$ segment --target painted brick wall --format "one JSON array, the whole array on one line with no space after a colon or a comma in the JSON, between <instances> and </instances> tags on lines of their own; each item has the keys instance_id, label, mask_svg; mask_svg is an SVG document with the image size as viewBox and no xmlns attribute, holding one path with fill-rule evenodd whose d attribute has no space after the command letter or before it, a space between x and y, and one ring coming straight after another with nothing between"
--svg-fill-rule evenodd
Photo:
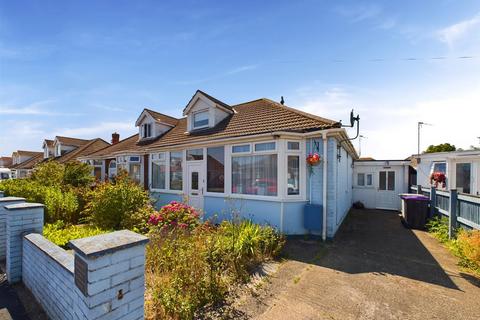
<instances>
[{"instance_id":1,"label":"painted brick wall","mask_svg":"<svg viewBox=\"0 0 480 320\"><path fill-rule=\"evenodd\" d=\"M333 237L336 218L337 201L337 190L336 192L337 182L336 176L337 168L337 152L336 148L337 144L336 140L333 138L328 138L327 147L327 237Z\"/></svg>"},{"instance_id":2,"label":"painted brick wall","mask_svg":"<svg viewBox=\"0 0 480 320\"><path fill-rule=\"evenodd\" d=\"M68 253L64 250L52 243L39 234L30 234L24 237L23 246L23 261L22 280L25 285L32 293L43 307L49 318L56 320L69 319L74 319L73 308L75 298L73 276L73 255Z\"/></svg>"},{"instance_id":3,"label":"painted brick wall","mask_svg":"<svg viewBox=\"0 0 480 320\"><path fill-rule=\"evenodd\" d=\"M12 204L25 202L25 198L9 197L0 197L0 261L5 260L6 256L6 240L7 238L6 229L7 209L6 211L5 206Z\"/></svg>"}]
</instances>

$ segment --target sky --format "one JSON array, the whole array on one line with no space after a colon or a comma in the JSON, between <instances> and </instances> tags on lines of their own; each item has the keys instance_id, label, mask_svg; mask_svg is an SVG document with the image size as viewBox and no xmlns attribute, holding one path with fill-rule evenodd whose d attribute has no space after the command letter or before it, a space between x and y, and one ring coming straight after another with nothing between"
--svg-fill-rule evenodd
<instances>
[{"instance_id":1,"label":"sky","mask_svg":"<svg viewBox=\"0 0 480 320\"><path fill-rule=\"evenodd\" d=\"M286 105L348 124L350 109L360 116L361 155L381 159L401 159L417 152L417 121L430 123L421 130L421 150L432 144L448 142L465 149L480 144L480 53L480 1L429 0L421 1L175 1L14 1L0 0L0 155L9 155L15 150L41 150L43 140L57 135L110 140L112 132L117 131L124 138L136 132L134 122L145 107L180 118L182 110L196 90L200 89L231 105L263 97L279 101L283 95ZM360 142L356 139L351 142L358 148ZM356 130L348 129L353 138Z\"/></svg>"}]
</instances>

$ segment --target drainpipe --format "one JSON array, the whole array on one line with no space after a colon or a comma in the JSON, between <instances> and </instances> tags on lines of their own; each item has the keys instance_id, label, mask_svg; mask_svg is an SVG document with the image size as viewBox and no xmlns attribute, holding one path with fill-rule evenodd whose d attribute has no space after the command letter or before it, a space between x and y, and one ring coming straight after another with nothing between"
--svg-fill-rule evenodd
<instances>
[{"instance_id":1,"label":"drainpipe","mask_svg":"<svg viewBox=\"0 0 480 320\"><path fill-rule=\"evenodd\" d=\"M322 135L323 139L323 207L322 205L323 213L322 238L323 242L324 241L326 240L327 230L327 140L327 134L325 131Z\"/></svg>"}]
</instances>

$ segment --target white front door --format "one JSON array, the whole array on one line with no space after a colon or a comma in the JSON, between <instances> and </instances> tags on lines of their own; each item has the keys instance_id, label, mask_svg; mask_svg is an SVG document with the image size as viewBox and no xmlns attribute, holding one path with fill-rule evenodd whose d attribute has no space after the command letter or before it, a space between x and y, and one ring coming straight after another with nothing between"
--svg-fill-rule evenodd
<instances>
[{"instance_id":1,"label":"white front door","mask_svg":"<svg viewBox=\"0 0 480 320\"><path fill-rule=\"evenodd\" d=\"M397 189L398 182L396 177L398 173L393 170L380 170L378 173L378 187L376 195L376 208L381 209L398 210L399 202L399 198L398 194Z\"/></svg>"},{"instance_id":2,"label":"white front door","mask_svg":"<svg viewBox=\"0 0 480 320\"><path fill-rule=\"evenodd\" d=\"M203 169L203 163L187 163L187 183L188 201L190 205L199 210L203 210L203 204L204 200L203 196L204 188L204 177L202 167Z\"/></svg>"}]
</instances>

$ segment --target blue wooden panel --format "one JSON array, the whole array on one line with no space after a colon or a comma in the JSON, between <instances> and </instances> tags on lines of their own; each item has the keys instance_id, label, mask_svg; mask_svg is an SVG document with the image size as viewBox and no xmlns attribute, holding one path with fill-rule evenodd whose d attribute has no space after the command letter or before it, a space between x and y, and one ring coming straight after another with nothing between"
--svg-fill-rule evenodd
<instances>
[{"instance_id":1,"label":"blue wooden panel","mask_svg":"<svg viewBox=\"0 0 480 320\"><path fill-rule=\"evenodd\" d=\"M304 207L304 228L311 231L320 231L322 230L323 222L323 205L307 204Z\"/></svg>"}]
</instances>

